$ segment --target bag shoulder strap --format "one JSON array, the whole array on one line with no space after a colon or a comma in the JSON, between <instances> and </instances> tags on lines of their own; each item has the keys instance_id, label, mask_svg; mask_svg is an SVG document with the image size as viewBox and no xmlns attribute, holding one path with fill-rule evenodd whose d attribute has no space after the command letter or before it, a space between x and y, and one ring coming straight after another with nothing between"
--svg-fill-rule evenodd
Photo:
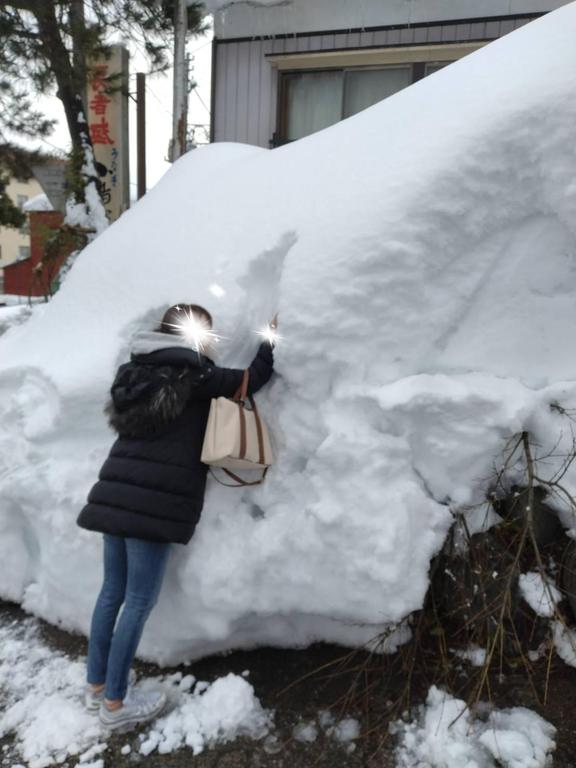
<instances>
[{"instance_id":1,"label":"bag shoulder strap","mask_svg":"<svg viewBox=\"0 0 576 768\"><path fill-rule=\"evenodd\" d=\"M234 395L232 399L239 402L243 402L246 400L249 381L249 370L247 369L243 371L242 382Z\"/></svg>"}]
</instances>

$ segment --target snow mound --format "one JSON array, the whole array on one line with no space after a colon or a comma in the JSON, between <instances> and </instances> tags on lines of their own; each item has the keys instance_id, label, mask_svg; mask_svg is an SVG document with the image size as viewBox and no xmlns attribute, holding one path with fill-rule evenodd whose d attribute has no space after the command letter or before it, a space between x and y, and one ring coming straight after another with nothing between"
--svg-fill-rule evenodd
<instances>
[{"instance_id":1,"label":"snow mound","mask_svg":"<svg viewBox=\"0 0 576 768\"><path fill-rule=\"evenodd\" d=\"M321 639L360 646L422 606L430 560L442 545L456 508L480 503L507 438L520 430L530 430L543 453L561 454L562 417L549 403L576 406L576 358L568 352L576 322L576 164L573 135L576 118L576 6L570 5L529 25L340 124L274 152L240 145L214 145L181 158L159 184L81 254L59 293L42 313L0 338L0 594L49 620L86 633L101 577L100 538L75 527L75 520L113 439L101 412L116 366L125 359L133 331L156 324L166 306L179 300L204 304L212 311L222 337L221 364L246 365L259 341L255 333L278 309L284 340L276 350L278 377L258 399L275 435L279 459L262 488L237 491L211 484L201 522L189 547L174 547L162 594L143 636L141 656L167 664L226 649L266 644L299 646ZM405 624L388 642L388 651L410 635ZM572 467L562 482L576 488ZM473 531L485 523L479 515L469 523Z\"/></svg>"},{"instance_id":2,"label":"snow mound","mask_svg":"<svg viewBox=\"0 0 576 768\"><path fill-rule=\"evenodd\" d=\"M429 692L426 704L418 708L416 721L398 721L391 726L391 732L397 735L399 742L396 752L396 768L484 768L545 768L550 764L550 756L556 747L554 739L556 728L531 710L520 707L502 710L493 710L484 721L472 717L464 701L454 698L433 685Z\"/></svg>"}]
</instances>

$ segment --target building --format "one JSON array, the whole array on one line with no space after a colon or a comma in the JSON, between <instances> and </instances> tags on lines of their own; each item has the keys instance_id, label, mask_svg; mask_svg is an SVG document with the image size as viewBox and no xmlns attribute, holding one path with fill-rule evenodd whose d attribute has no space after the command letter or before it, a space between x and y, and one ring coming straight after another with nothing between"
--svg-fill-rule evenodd
<instances>
[{"instance_id":1,"label":"building","mask_svg":"<svg viewBox=\"0 0 576 768\"><path fill-rule=\"evenodd\" d=\"M8 227L0 227L0 278L4 267L19 260L30 258L30 235L29 220L19 229ZM12 178L7 186L7 192L12 201L20 208L29 200L43 193L42 188L36 179L22 180Z\"/></svg>"},{"instance_id":2,"label":"building","mask_svg":"<svg viewBox=\"0 0 576 768\"><path fill-rule=\"evenodd\" d=\"M73 238L68 238L59 244L52 254L52 258L46 258L47 250L47 245L52 237L59 231L63 220L63 215L60 211L48 210L38 210L29 212L30 236L30 256L7 265L4 269L4 294L25 297L47 297L51 295L57 282L60 269L72 251L76 249L77 245Z\"/></svg>"},{"instance_id":3,"label":"building","mask_svg":"<svg viewBox=\"0 0 576 768\"><path fill-rule=\"evenodd\" d=\"M213 141L236 141L266 147L274 147L303 137L352 115L538 17L565 4L569 0L361 0L258 0L236 4L231 0L215 13L214 22L211 137Z\"/></svg>"},{"instance_id":4,"label":"building","mask_svg":"<svg viewBox=\"0 0 576 768\"><path fill-rule=\"evenodd\" d=\"M67 177L68 161L54 156L38 153L34 153L25 158L30 176L28 180L12 177L7 185L6 190L13 203L21 208L32 201L32 210L36 212L49 212L53 209L58 212L62 221L68 186ZM9 285L14 284L13 275L26 273L36 266L32 257L34 251L38 252L39 244L43 238L37 233L31 237L31 213L27 212L26 223L19 229L8 227L0 227L0 294L15 291L9 289ZM12 271L12 278L5 280L8 266L21 265L18 269ZM56 216L46 218L52 230ZM26 155L25 150L19 150L22 155ZM31 262L26 266L21 264L27 261ZM39 287L40 293L31 295L44 295ZM29 295L28 289L23 295Z\"/></svg>"}]
</instances>

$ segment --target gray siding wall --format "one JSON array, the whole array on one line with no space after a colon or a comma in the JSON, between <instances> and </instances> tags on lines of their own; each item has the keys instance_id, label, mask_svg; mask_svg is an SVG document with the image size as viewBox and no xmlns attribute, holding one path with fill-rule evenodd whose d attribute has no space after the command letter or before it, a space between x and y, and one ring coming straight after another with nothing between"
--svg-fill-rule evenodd
<instances>
[{"instance_id":1,"label":"gray siding wall","mask_svg":"<svg viewBox=\"0 0 576 768\"><path fill-rule=\"evenodd\" d=\"M517 18L497 21L452 24L330 34L317 34L299 37L260 39L235 42L215 41L214 52L216 56L213 113L213 141L233 141L269 148L276 128L278 73L266 58L266 54L279 54L336 49L352 49L364 47L463 42L495 39L527 23L530 19Z\"/></svg>"}]
</instances>

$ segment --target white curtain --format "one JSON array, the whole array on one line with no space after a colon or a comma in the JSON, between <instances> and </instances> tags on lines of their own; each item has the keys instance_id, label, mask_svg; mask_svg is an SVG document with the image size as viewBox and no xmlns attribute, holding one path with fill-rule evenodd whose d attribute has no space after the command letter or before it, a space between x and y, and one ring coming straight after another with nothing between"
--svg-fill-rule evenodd
<instances>
[{"instance_id":1,"label":"white curtain","mask_svg":"<svg viewBox=\"0 0 576 768\"><path fill-rule=\"evenodd\" d=\"M342 71L327 72L305 73L290 76L287 83L287 140L295 140L301 138L324 128L341 120L343 85L343 75Z\"/></svg>"},{"instance_id":2,"label":"white curtain","mask_svg":"<svg viewBox=\"0 0 576 768\"><path fill-rule=\"evenodd\" d=\"M410 85L412 80L412 66L402 66L400 67L393 67L377 70L359 70L346 72L344 110L343 117L348 117L367 108L398 91Z\"/></svg>"}]
</instances>

